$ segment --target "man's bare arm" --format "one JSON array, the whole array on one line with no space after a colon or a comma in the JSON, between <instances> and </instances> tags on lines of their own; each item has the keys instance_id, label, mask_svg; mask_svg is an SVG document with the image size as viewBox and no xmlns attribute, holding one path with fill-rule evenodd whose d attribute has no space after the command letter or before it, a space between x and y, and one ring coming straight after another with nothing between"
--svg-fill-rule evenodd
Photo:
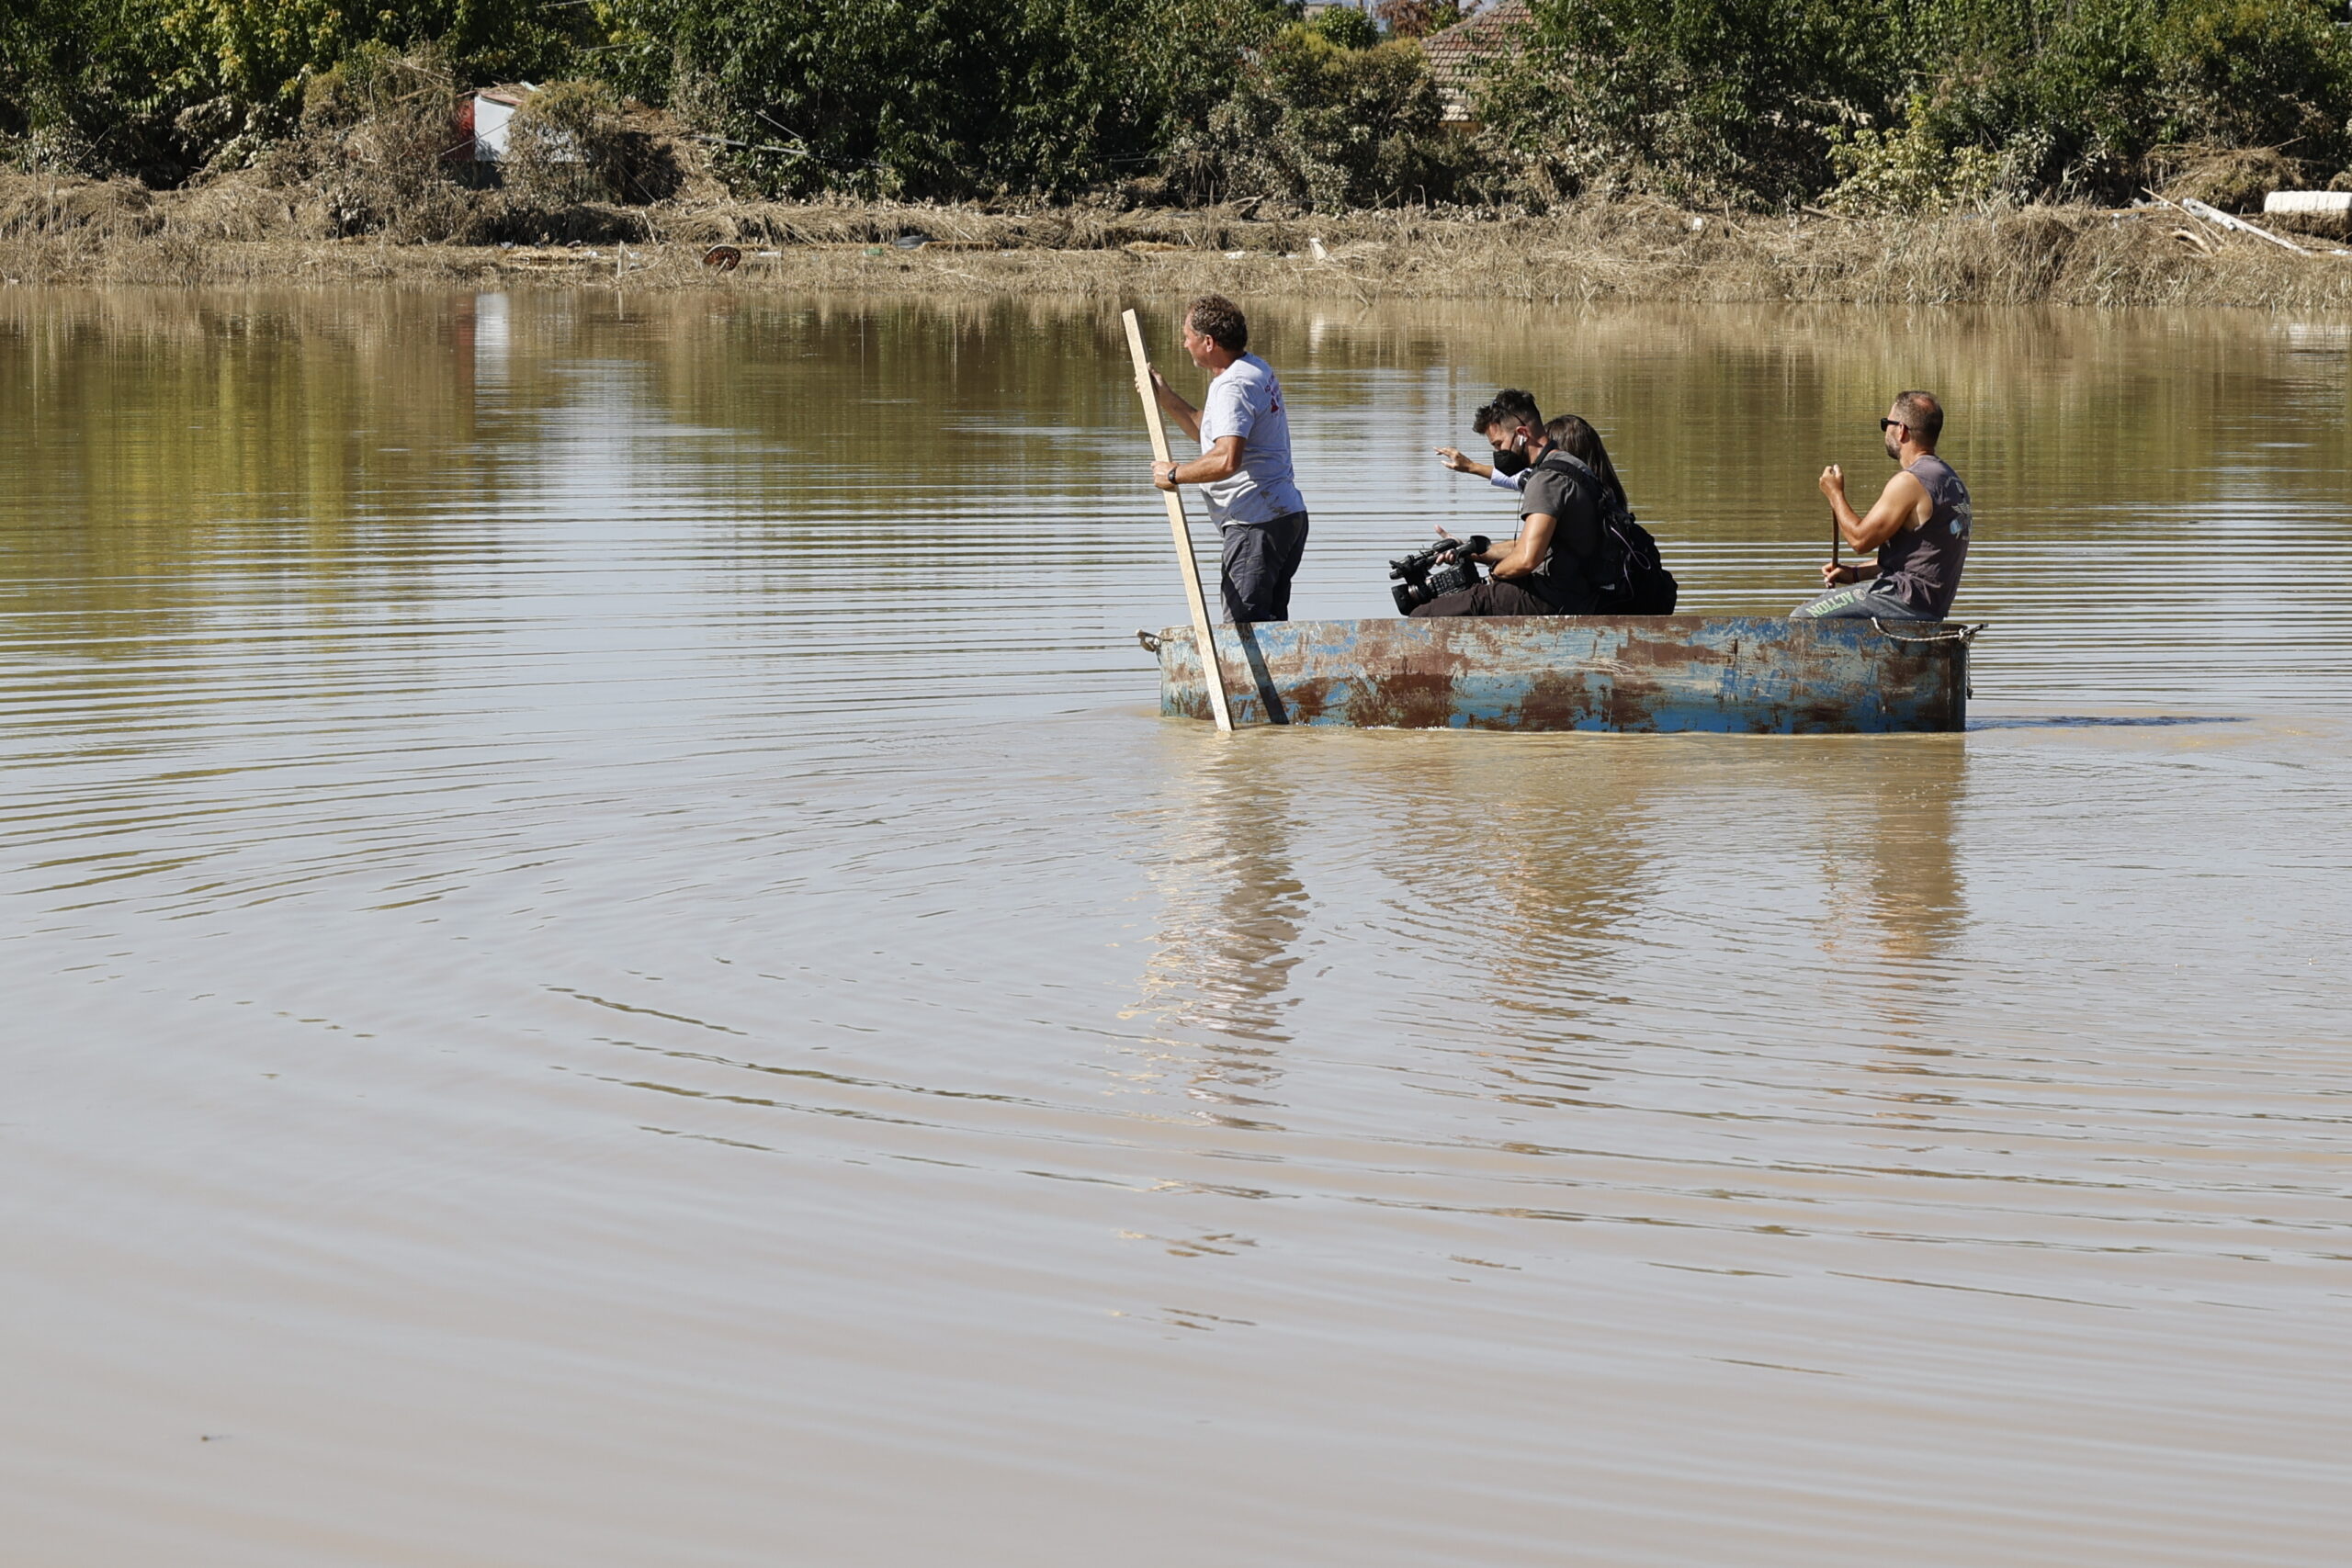
<instances>
[{"instance_id":1,"label":"man's bare arm","mask_svg":"<svg viewBox=\"0 0 2352 1568\"><path fill-rule=\"evenodd\" d=\"M1159 406L1177 421L1191 439L1197 441L1199 437L1199 412L1170 386L1157 367L1149 366L1149 375Z\"/></svg>"},{"instance_id":2,"label":"man's bare arm","mask_svg":"<svg viewBox=\"0 0 2352 1568\"><path fill-rule=\"evenodd\" d=\"M1210 451L1193 460L1153 464L1155 487L1166 490L1173 489L1179 484L1195 484L1212 482L1228 478L1240 468L1244 441L1239 435L1219 437Z\"/></svg>"},{"instance_id":3,"label":"man's bare arm","mask_svg":"<svg viewBox=\"0 0 2352 1568\"><path fill-rule=\"evenodd\" d=\"M1925 521L1932 513L1932 502L1923 484L1907 471L1898 471L1891 479L1868 514L1858 517L1847 498L1842 470L1834 464L1824 470L1818 486L1829 503L1842 536L1849 547L1860 552L1875 552L1904 528Z\"/></svg>"},{"instance_id":4,"label":"man's bare arm","mask_svg":"<svg viewBox=\"0 0 2352 1568\"><path fill-rule=\"evenodd\" d=\"M1490 479L1493 473L1492 465L1469 458L1456 448L1442 447L1435 449L1443 467L1455 471L1473 474L1482 479Z\"/></svg>"},{"instance_id":5,"label":"man's bare arm","mask_svg":"<svg viewBox=\"0 0 2352 1568\"><path fill-rule=\"evenodd\" d=\"M1492 574L1498 581L1511 581L1532 576L1545 558L1557 521L1552 514L1530 513L1523 518L1521 533L1508 544L1493 547L1482 558L1492 564Z\"/></svg>"}]
</instances>

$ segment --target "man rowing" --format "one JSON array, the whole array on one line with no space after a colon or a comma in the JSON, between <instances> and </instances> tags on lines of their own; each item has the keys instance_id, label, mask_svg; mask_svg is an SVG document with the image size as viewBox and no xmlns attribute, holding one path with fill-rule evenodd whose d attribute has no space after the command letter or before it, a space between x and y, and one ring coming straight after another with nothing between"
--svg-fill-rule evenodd
<instances>
[{"instance_id":1,"label":"man rowing","mask_svg":"<svg viewBox=\"0 0 2352 1568\"><path fill-rule=\"evenodd\" d=\"M1849 564L1824 563L1821 570L1826 592L1792 612L1792 618L1872 618L1884 621L1932 622L1945 619L1956 592L1971 536L1972 512L1968 491L1954 470L1935 453L1945 416L1937 399L1927 391L1899 392L1880 426L1887 456L1899 465L1868 514L1858 516L1848 499L1842 472L1836 464L1825 468L1818 481L1841 537L1857 552L1875 551L1875 561Z\"/></svg>"},{"instance_id":2,"label":"man rowing","mask_svg":"<svg viewBox=\"0 0 2352 1568\"><path fill-rule=\"evenodd\" d=\"M1286 621L1291 585L1303 557L1308 532L1308 515L1293 477L1289 430L1280 382L1266 360L1247 352L1249 324L1238 305L1212 293L1193 299L1185 308L1182 343L1194 365L1214 378L1199 410L1172 389L1155 366L1149 373L1159 402L1202 446L1199 458L1153 464L1153 483L1163 490L1199 485L1210 515L1222 535L1220 589L1227 620L1238 623Z\"/></svg>"}]
</instances>

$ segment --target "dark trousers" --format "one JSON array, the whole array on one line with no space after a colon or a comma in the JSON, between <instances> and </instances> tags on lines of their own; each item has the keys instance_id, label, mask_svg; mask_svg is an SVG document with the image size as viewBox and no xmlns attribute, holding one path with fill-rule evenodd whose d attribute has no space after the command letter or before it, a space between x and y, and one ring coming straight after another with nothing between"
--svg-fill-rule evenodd
<instances>
[{"instance_id":1,"label":"dark trousers","mask_svg":"<svg viewBox=\"0 0 2352 1568\"><path fill-rule=\"evenodd\" d=\"M1440 596L1410 612L1414 618L1479 616L1551 615L1560 614L1549 602L1514 583L1486 578L1468 590Z\"/></svg>"},{"instance_id":2,"label":"dark trousers","mask_svg":"<svg viewBox=\"0 0 2352 1568\"><path fill-rule=\"evenodd\" d=\"M1308 534L1308 514L1302 510L1262 524L1234 524L1223 527L1220 585L1226 618L1233 623L1287 621L1291 584L1301 562Z\"/></svg>"}]
</instances>

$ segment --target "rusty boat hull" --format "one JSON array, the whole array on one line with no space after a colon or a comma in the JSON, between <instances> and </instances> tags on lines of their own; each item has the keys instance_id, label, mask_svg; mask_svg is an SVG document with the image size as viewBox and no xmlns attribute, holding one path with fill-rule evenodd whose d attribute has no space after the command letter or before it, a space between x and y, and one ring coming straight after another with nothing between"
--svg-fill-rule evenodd
<instances>
[{"instance_id":1,"label":"rusty boat hull","mask_svg":"<svg viewBox=\"0 0 2352 1568\"><path fill-rule=\"evenodd\" d=\"M1901 625L1883 631L1869 621L1794 622L1780 617L1674 615L1294 621L1214 628L1235 725L1301 724L1364 728L1826 734L1959 731L1966 726L1970 629L1951 624ZM1211 709L1190 626L1141 635L1160 660L1162 715L1208 720Z\"/></svg>"}]
</instances>

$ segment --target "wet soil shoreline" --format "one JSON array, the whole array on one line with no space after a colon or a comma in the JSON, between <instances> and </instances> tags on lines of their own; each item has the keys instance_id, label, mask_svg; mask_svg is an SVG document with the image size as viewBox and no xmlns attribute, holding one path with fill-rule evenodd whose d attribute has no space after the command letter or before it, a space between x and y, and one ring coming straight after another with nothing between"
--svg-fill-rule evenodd
<instances>
[{"instance_id":1,"label":"wet soil shoreline","mask_svg":"<svg viewBox=\"0 0 2352 1568\"><path fill-rule=\"evenodd\" d=\"M1115 296L1218 289L1247 297L1498 299L1532 304L1623 300L2245 308L2301 312L2352 310L2352 256L2324 236L2301 236L2302 254L2160 208L2117 211L2060 207L1905 218L1692 212L1645 200L1574 203L1540 217L1398 210L1266 220L1238 209L1116 210L1078 208L1010 211L952 206L704 202L639 208L584 205L547 214L540 231L560 243L510 244L402 243L377 235L333 239L300 232L311 218L281 196L246 186L150 193L126 184L0 176L0 276L9 285L236 287L331 285L764 289L800 293Z\"/></svg>"}]
</instances>

